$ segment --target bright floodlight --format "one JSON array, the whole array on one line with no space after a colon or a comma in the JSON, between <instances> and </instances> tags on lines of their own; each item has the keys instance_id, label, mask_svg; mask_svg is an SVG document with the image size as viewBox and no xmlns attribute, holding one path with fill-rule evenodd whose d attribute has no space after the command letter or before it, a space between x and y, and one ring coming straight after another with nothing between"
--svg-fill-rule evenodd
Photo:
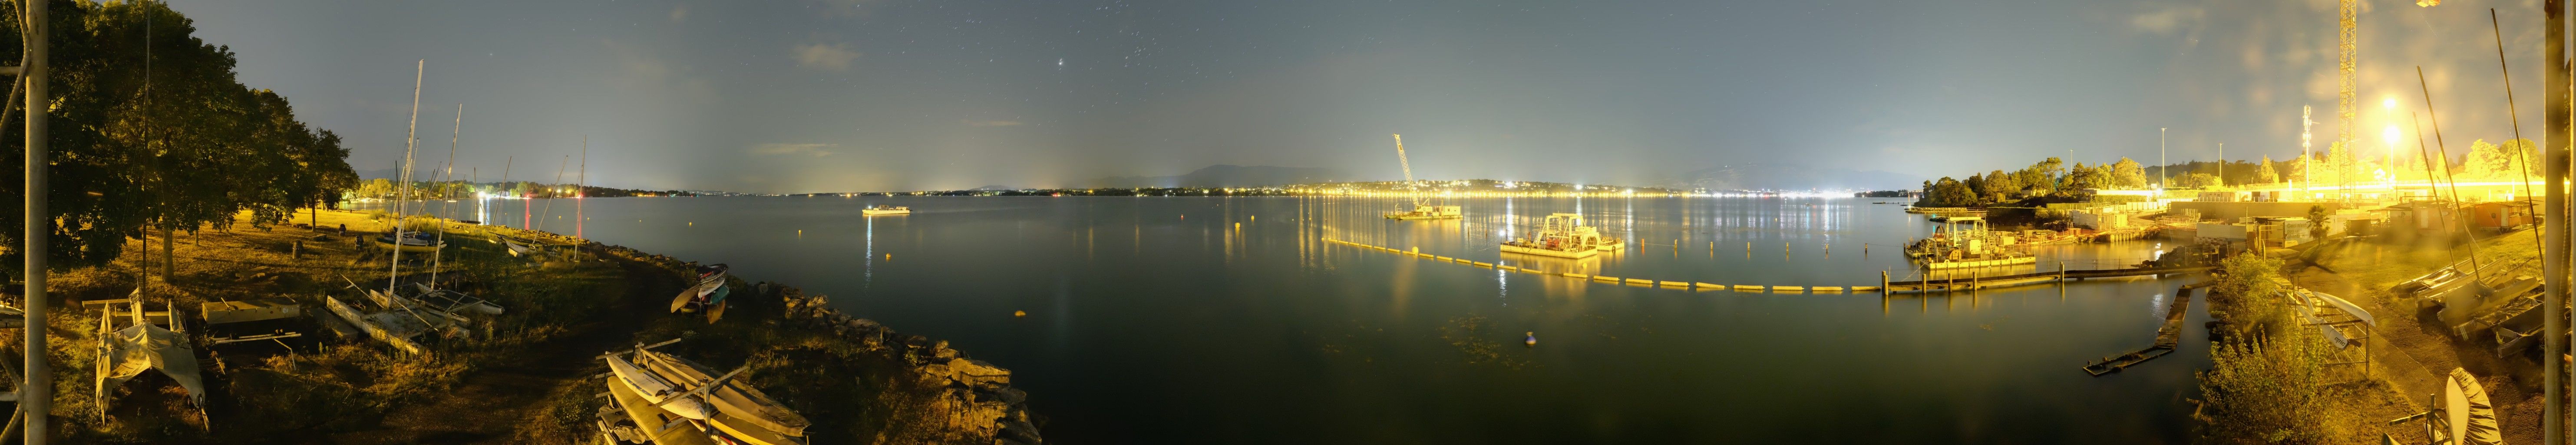
<instances>
[{"instance_id":1,"label":"bright floodlight","mask_svg":"<svg viewBox=\"0 0 2576 445\"><path fill-rule=\"evenodd\" d=\"M2383 99L2383 104L2384 108L2394 109L2396 105L2396 100L2392 97Z\"/></svg>"},{"instance_id":2,"label":"bright floodlight","mask_svg":"<svg viewBox=\"0 0 2576 445\"><path fill-rule=\"evenodd\" d=\"M2393 147L2397 143L2400 136L2400 131L2398 127L2392 124L2384 128L2383 132L2383 137L2387 144Z\"/></svg>"}]
</instances>

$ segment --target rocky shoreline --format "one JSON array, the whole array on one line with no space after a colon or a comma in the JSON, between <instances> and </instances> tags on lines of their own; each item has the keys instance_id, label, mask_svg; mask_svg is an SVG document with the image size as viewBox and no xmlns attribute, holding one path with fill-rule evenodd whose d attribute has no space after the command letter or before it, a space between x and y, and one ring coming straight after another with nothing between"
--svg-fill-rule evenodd
<instances>
[{"instance_id":1,"label":"rocky shoreline","mask_svg":"<svg viewBox=\"0 0 2576 445\"><path fill-rule=\"evenodd\" d=\"M783 309L775 323L779 328L831 334L869 352L905 365L910 376L939 390L932 405L946 424L935 429L944 432L942 439L949 443L987 443L1006 445L1044 443L1037 425L1040 420L1026 409L1027 393L1010 386L1011 372L948 347L948 341L900 333L872 320L855 317L829 306L829 297L778 283L760 282L749 285L750 295L736 295L780 304ZM609 254L674 270L692 270L699 264L625 247L588 242L582 244ZM555 234L562 241L581 242ZM737 276L733 285L744 285Z\"/></svg>"}]
</instances>

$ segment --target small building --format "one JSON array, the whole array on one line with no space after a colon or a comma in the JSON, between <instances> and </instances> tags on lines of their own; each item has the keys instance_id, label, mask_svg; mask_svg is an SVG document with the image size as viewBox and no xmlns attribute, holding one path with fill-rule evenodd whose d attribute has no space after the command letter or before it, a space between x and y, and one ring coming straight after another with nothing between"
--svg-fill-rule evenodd
<instances>
[{"instance_id":1,"label":"small building","mask_svg":"<svg viewBox=\"0 0 2576 445\"><path fill-rule=\"evenodd\" d=\"M2461 229L2461 207L2455 203L2446 200L2424 199L2400 203L2386 208L2392 228L2399 230L2410 230L2426 233L2453 233Z\"/></svg>"},{"instance_id":2,"label":"small building","mask_svg":"<svg viewBox=\"0 0 2576 445\"><path fill-rule=\"evenodd\" d=\"M2536 222L2534 209L2538 208L2538 200L2525 199L2512 201L2474 203L2468 206L2470 223L2474 229L2493 231L2508 231L2528 226Z\"/></svg>"}]
</instances>

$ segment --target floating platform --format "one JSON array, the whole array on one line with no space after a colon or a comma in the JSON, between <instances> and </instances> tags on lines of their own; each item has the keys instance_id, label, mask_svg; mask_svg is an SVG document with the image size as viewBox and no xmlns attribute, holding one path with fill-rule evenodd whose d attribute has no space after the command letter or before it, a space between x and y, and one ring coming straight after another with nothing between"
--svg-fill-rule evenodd
<instances>
[{"instance_id":1,"label":"floating platform","mask_svg":"<svg viewBox=\"0 0 2576 445\"><path fill-rule=\"evenodd\" d=\"M2158 327L2155 343L2148 347L2121 355L2109 357L2087 364L2081 369L2093 376L2099 376L2120 371L2124 369L2172 353L2178 346L2184 321L2188 314L2192 290L2201 284L2187 284L2178 288L2173 299L2169 304L2165 322Z\"/></svg>"},{"instance_id":2,"label":"floating platform","mask_svg":"<svg viewBox=\"0 0 2576 445\"><path fill-rule=\"evenodd\" d=\"M1970 290L2039 284L2078 279L2169 275L2207 271L2215 266L2189 266L2185 267L2164 267L2051 271L1995 276L1973 276L1913 281L1893 281L1886 283L1885 290L1889 292L1926 292Z\"/></svg>"},{"instance_id":3,"label":"floating platform","mask_svg":"<svg viewBox=\"0 0 2576 445\"><path fill-rule=\"evenodd\" d=\"M1578 250L1561 250L1521 246L1510 243L1504 243L1500 245L1500 252L1566 258L1588 258L1597 255L1600 251L1585 245Z\"/></svg>"},{"instance_id":4,"label":"floating platform","mask_svg":"<svg viewBox=\"0 0 2576 445\"><path fill-rule=\"evenodd\" d=\"M1926 261L1925 263L1928 268L1937 270L1946 269L1978 268L2036 264L2036 256L2019 256L2021 257L1975 260L1959 260L1955 261L1947 260Z\"/></svg>"}]
</instances>

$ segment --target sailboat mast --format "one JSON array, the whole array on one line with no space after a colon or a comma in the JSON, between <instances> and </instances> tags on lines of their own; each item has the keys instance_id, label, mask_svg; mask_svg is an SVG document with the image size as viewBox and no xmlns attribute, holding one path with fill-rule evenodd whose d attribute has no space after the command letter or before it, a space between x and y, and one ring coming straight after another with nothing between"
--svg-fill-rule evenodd
<instances>
[{"instance_id":1,"label":"sailboat mast","mask_svg":"<svg viewBox=\"0 0 2576 445\"><path fill-rule=\"evenodd\" d=\"M442 212L452 214L448 201L452 199L452 178L454 162L454 156L461 134L461 121L464 105L460 103L457 110L457 115L451 138L451 147L446 168L442 180L441 206ZM434 288L437 284L437 276L443 257L444 236L447 231L447 221L438 220L439 230L439 235L433 247L433 261L428 283Z\"/></svg>"},{"instance_id":2,"label":"sailboat mast","mask_svg":"<svg viewBox=\"0 0 2576 445\"><path fill-rule=\"evenodd\" d=\"M404 213L410 193L414 155L417 144L417 116L422 77L425 72L425 58L416 62L415 86L407 132L406 149L402 170L397 176L402 180L397 189L398 193L392 231L394 238L389 248L391 252L386 293L392 295L397 281L402 243L405 239L403 233Z\"/></svg>"}]
</instances>

